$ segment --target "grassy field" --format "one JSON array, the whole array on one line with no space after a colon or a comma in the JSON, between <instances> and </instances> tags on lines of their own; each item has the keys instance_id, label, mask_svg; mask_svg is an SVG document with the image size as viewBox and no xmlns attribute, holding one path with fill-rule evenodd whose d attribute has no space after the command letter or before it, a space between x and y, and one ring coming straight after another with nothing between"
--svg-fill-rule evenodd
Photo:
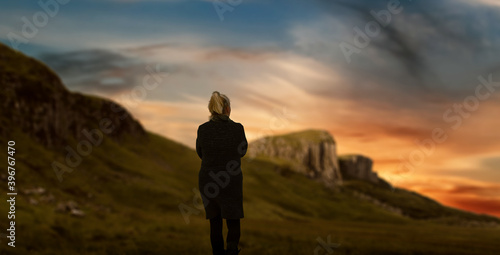
<instances>
[{"instance_id":1,"label":"grassy field","mask_svg":"<svg viewBox=\"0 0 500 255\"><path fill-rule=\"evenodd\" d=\"M334 251L335 254L497 254L500 235L496 229L467 229L427 224L404 224L344 221L337 220L281 221L249 218L242 221L242 237L241 246L246 254L314 254L315 247L321 247L317 239L328 240L339 245ZM180 219L178 214L149 215L145 216L138 212L122 214L119 221L115 219L88 218L84 220L44 214L43 221L50 223L45 226L20 228L22 234L13 254L44 254L209 254L210 249L207 221L199 217L194 217L188 226ZM318 254L328 254L325 250Z\"/></svg>"},{"instance_id":2,"label":"grassy field","mask_svg":"<svg viewBox=\"0 0 500 255\"><path fill-rule=\"evenodd\" d=\"M23 132L14 134L17 143L16 147L18 200L16 206L16 248L8 247L5 238L1 239L0 254L210 254L208 223L198 205L197 189L197 177L200 161L193 150L152 133L148 133L148 140L139 143L133 140L124 140L121 145L106 139L99 147L94 147L91 155L84 157L82 163L71 172L63 174L63 181L59 182L51 166L54 160L64 162L65 151L49 151L33 142ZM243 161L244 177L244 201L245 217L242 221L242 254L313 254L316 248L319 254L329 254L321 245L318 239L338 244L332 254L496 254L500 240L499 228L465 228L415 220L385 211L371 203L354 198L346 189L370 189L360 184L333 191L312 180L292 172L284 174L279 172L276 164L269 161L248 158ZM75 201L86 216L80 217L57 211L57 205L71 200ZM0 209L5 218L0 221L1 230L7 228L7 203L0 203ZM26 194L25 190L42 187L46 190L40 194ZM191 210L189 217L184 217L179 208L180 203ZM53 197L53 201L46 201L49 194ZM375 190L364 190L374 194ZM7 142L2 138L2 145Z\"/></svg>"}]
</instances>

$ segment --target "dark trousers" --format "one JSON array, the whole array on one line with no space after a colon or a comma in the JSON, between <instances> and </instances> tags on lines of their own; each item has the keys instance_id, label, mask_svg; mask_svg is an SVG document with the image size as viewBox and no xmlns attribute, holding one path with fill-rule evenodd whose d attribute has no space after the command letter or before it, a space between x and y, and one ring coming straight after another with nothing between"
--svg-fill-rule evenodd
<instances>
[{"instance_id":1,"label":"dark trousers","mask_svg":"<svg viewBox=\"0 0 500 255\"><path fill-rule=\"evenodd\" d=\"M224 251L224 241L222 232L223 228L223 220L220 214L217 217L210 219L210 235L211 243L213 251ZM227 229L228 227L228 232L226 241L228 250L236 250L240 239L240 219L226 219Z\"/></svg>"}]
</instances>

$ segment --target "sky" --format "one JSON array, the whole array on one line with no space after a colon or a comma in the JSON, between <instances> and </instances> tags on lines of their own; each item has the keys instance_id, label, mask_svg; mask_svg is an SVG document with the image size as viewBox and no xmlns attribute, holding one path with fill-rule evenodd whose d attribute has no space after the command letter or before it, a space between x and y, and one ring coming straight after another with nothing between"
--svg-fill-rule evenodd
<instances>
[{"instance_id":1,"label":"sky","mask_svg":"<svg viewBox=\"0 0 500 255\"><path fill-rule=\"evenodd\" d=\"M44 62L58 73L71 91L102 96L120 102L149 130L194 148L197 126L208 120L208 100L213 91L220 91L231 99L232 119L243 124L249 140L312 128L327 130L335 137L339 154L361 154L374 159L374 170L394 185L419 192L450 206L500 216L500 87L500 26L500 1L492 0L400 0L309 0L204 0L47 0L35 1L3 1L0 5L0 41Z\"/></svg>"}]
</instances>

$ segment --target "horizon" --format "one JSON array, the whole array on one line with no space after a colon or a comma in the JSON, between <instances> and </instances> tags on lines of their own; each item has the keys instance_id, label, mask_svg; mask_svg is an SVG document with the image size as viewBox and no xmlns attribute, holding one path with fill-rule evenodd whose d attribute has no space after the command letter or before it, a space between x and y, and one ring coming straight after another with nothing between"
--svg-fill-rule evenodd
<instances>
[{"instance_id":1,"label":"horizon","mask_svg":"<svg viewBox=\"0 0 500 255\"><path fill-rule=\"evenodd\" d=\"M22 1L3 3L5 7L0 10L0 41L44 62L60 76L68 90L111 99L123 105L148 130L193 148L197 126L208 120L208 100L212 91L220 91L231 99L232 119L244 125L249 142L267 135L278 135L314 128L328 131L336 140L338 154L360 154L374 159L374 171L393 185L415 191L430 197L445 205L469 211L500 216L500 148L499 119L495 117L500 109L499 77L498 62L494 55L500 48L500 28L494 26L500 19L500 4L494 1L481 0L401 2L396 6L387 5L390 1L355 0L356 8L349 7L342 1L294 1L287 5L283 1L243 0L226 10L217 8L209 1L174 0L154 1L89 0L80 2L72 1L47 9L34 2ZM47 13L47 23L41 25L32 19L38 12ZM23 28L29 23L36 28L31 37L23 33Z\"/></svg>"}]
</instances>

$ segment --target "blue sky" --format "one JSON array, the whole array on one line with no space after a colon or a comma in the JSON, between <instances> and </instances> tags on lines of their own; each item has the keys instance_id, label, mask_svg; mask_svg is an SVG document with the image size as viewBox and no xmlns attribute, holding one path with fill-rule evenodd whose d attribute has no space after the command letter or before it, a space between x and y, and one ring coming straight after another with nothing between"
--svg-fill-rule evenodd
<instances>
[{"instance_id":1,"label":"blue sky","mask_svg":"<svg viewBox=\"0 0 500 255\"><path fill-rule=\"evenodd\" d=\"M210 38L211 43L228 46L271 42L286 45L287 39L286 28L291 22L312 17L316 14L314 5L298 2L294 4L284 5L278 1L247 1L235 7L233 11L224 12L225 21L221 22L213 3L209 1L79 1L73 1L61 6L60 10L47 27L45 33L51 33L56 37L61 37L64 31L64 37L75 36L88 33L101 36L97 40L107 40L104 35L117 40L121 38L127 41L144 39L157 40L178 34L195 34ZM16 1L3 4L2 11L11 17L1 18L13 30L20 30L22 26L20 16L30 17L42 8L34 1ZM99 44L98 42L89 44L88 40L96 38L89 38L63 46L66 50L79 49ZM36 49L36 41L22 47L23 51L36 55L41 52ZM55 31L49 28L58 26L59 31ZM60 49L61 45L51 46L55 49ZM39 45L49 47L51 45Z\"/></svg>"},{"instance_id":2,"label":"blue sky","mask_svg":"<svg viewBox=\"0 0 500 255\"><path fill-rule=\"evenodd\" d=\"M388 12L391 0L271 0L218 1L218 8L231 8L220 19L213 1L177 0L102 0L72 1L59 5L57 13L30 38L23 35L24 18L31 22L37 16L43 24L44 9L35 1L3 1L0 5L0 42L13 46L8 35L24 36L26 41L17 48L24 53L40 59L57 72L70 90L102 96L122 103L147 129L193 147L197 126L208 119L207 102L212 91L219 90L232 99L232 119L244 123L249 139L310 128L327 129L337 139L339 153L360 153L374 158L376 170L384 177L400 186L408 187L432 196L447 204L483 212L495 213L491 206L500 206L500 179L498 161L500 156L498 112L500 108L500 95L497 87L463 116L454 109L446 119L444 115L455 105L463 106L466 99L475 96L481 77L494 83L499 81L500 19L500 1L490 0L401 0L386 27L377 22L371 12ZM415 142L430 138L435 128L444 128L450 137L410 173L401 173L400 165L419 147ZM140 97L136 96L152 69L159 83ZM358 28L367 36L370 23L373 30L362 48L355 43ZM346 57L345 48L340 45L355 47L356 52ZM43 3L59 3L54 0L42 0ZM481 87L482 94L489 91ZM450 128L455 123L459 128Z\"/></svg>"}]
</instances>

